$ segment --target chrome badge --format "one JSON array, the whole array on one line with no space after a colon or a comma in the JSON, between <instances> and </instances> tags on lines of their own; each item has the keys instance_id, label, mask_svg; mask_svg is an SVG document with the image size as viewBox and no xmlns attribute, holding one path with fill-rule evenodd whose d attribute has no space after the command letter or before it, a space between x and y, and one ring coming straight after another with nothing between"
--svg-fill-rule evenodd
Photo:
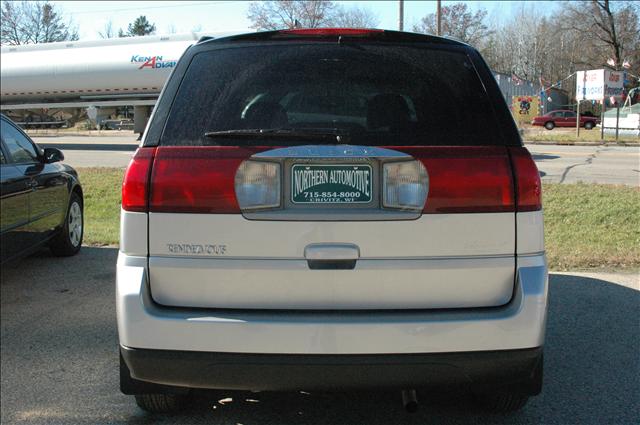
<instances>
[{"instance_id":1,"label":"chrome badge","mask_svg":"<svg viewBox=\"0 0 640 425\"><path fill-rule=\"evenodd\" d=\"M167 246L169 252L173 254L188 255L208 255L212 256L219 255L225 255L227 250L227 246L219 244L188 244L168 243Z\"/></svg>"}]
</instances>

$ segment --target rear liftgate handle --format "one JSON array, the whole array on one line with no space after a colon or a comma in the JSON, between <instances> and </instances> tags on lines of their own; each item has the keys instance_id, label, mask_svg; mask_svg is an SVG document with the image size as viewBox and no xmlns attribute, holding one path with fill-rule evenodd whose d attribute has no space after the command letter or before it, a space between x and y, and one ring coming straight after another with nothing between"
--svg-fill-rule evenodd
<instances>
[{"instance_id":1,"label":"rear liftgate handle","mask_svg":"<svg viewBox=\"0 0 640 425\"><path fill-rule=\"evenodd\" d=\"M350 270L355 268L356 263L360 256L359 248L356 244L340 243L319 243L307 245L304 250L304 255L310 269L315 270L326 270L330 269L339 270Z\"/></svg>"}]
</instances>

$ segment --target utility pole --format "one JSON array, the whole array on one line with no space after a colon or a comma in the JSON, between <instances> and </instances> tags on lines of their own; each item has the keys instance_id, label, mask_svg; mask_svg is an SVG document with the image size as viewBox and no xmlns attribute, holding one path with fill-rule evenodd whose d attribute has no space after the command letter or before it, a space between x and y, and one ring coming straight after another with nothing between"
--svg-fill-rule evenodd
<instances>
[{"instance_id":1,"label":"utility pole","mask_svg":"<svg viewBox=\"0 0 640 425\"><path fill-rule=\"evenodd\" d=\"M441 36L442 35L441 22L441 0L437 0L436 18L437 22L437 36Z\"/></svg>"},{"instance_id":2,"label":"utility pole","mask_svg":"<svg viewBox=\"0 0 640 425\"><path fill-rule=\"evenodd\" d=\"M580 132L580 99L578 99L577 102L577 107L576 126L576 138L579 138Z\"/></svg>"},{"instance_id":3,"label":"utility pole","mask_svg":"<svg viewBox=\"0 0 640 425\"><path fill-rule=\"evenodd\" d=\"M582 85L583 89L583 93L576 93L577 106L576 127L576 138L579 138L580 132L580 103L581 99L580 98L581 96L583 101L585 97L586 89L585 91L586 86L587 70L583 71L583 83ZM575 78L578 78L577 74Z\"/></svg>"},{"instance_id":4,"label":"utility pole","mask_svg":"<svg viewBox=\"0 0 640 425\"><path fill-rule=\"evenodd\" d=\"M399 7L398 14L399 12L398 19L398 30L403 32L404 28L404 0L399 0Z\"/></svg>"}]
</instances>

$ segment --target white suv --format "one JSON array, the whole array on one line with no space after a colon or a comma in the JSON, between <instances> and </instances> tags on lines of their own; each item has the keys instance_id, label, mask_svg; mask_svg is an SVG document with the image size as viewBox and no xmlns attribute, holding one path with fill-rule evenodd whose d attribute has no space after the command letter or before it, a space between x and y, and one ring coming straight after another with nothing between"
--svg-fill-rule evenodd
<instances>
[{"instance_id":1,"label":"white suv","mask_svg":"<svg viewBox=\"0 0 640 425\"><path fill-rule=\"evenodd\" d=\"M184 54L163 90L141 144L127 170L123 184L120 251L117 266L117 316L121 357L121 390L149 411L166 411L183 407L191 388L275 390L387 387L409 390L426 386L464 383L493 410L515 410L541 390L543 347L547 306L547 269L544 251L540 180L535 164L525 148L492 75L476 49L445 38L379 30L317 29L264 32L198 42Z\"/></svg>"}]
</instances>

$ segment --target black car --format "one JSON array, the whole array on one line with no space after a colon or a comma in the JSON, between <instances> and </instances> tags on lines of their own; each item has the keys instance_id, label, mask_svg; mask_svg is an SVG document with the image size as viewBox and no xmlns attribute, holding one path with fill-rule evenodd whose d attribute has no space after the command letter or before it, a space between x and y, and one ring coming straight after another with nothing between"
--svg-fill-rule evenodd
<instances>
[{"instance_id":1,"label":"black car","mask_svg":"<svg viewBox=\"0 0 640 425\"><path fill-rule=\"evenodd\" d=\"M53 148L41 149L17 126L5 116L1 115L0 181L1 185L0 198L1 204L0 227L1 259L2 263L28 254L47 244L55 256L70 256L76 254L81 248L83 233L83 194L77 173L73 168L60 162L65 158L60 150Z\"/></svg>"}]
</instances>

